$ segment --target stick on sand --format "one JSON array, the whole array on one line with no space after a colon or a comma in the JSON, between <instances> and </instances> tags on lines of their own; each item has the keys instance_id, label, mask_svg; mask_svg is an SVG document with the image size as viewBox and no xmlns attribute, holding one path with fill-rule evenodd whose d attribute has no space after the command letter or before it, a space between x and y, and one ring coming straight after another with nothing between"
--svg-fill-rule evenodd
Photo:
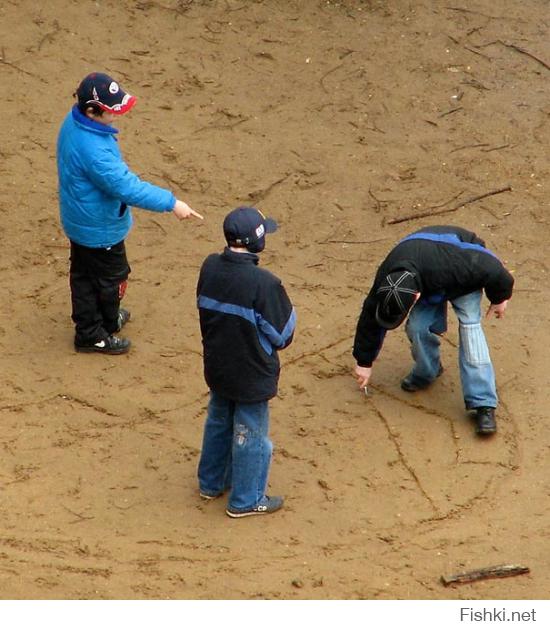
<instances>
[{"instance_id":1,"label":"stick on sand","mask_svg":"<svg viewBox=\"0 0 550 630\"><path fill-rule=\"evenodd\" d=\"M526 566L510 564L508 565L500 565L478 569L448 576L441 576L442 583L446 586L456 583L467 583L484 579L509 577L529 573L530 569Z\"/></svg>"}]
</instances>

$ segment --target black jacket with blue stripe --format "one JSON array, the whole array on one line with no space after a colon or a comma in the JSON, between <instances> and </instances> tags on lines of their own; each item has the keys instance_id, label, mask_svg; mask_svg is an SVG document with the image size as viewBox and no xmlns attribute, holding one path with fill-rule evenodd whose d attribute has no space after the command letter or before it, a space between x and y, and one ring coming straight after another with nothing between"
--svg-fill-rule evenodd
<instances>
[{"instance_id":1,"label":"black jacket with blue stripe","mask_svg":"<svg viewBox=\"0 0 550 630\"><path fill-rule=\"evenodd\" d=\"M260 402L274 397L277 393L280 368L278 351L286 347L292 342L296 321L295 311L280 280L270 272L258 266L259 258L256 254L235 252L226 247L223 253L208 255L201 268L197 288L197 300L202 338L205 380L212 391L231 400L247 403Z\"/></svg>"},{"instance_id":2,"label":"black jacket with blue stripe","mask_svg":"<svg viewBox=\"0 0 550 630\"><path fill-rule=\"evenodd\" d=\"M491 304L498 304L510 298L512 294L514 279L494 253L487 249L484 241L472 232L458 226L431 226L422 228L401 240L390 252L377 271L373 285L364 302L357 326L353 351L353 355L360 366L370 367L376 358L382 346L386 331L378 325L375 318L376 304L376 291L387 274L399 270L406 270L415 274L422 300L433 303L449 300L483 289Z\"/></svg>"}]
</instances>

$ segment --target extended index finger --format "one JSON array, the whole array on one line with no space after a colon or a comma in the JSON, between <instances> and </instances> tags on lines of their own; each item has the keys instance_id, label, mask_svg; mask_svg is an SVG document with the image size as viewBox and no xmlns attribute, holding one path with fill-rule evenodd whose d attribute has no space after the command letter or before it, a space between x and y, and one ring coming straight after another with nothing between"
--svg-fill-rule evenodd
<instances>
[{"instance_id":1,"label":"extended index finger","mask_svg":"<svg viewBox=\"0 0 550 630\"><path fill-rule=\"evenodd\" d=\"M190 210L191 214L196 217L202 220L205 218L202 215L195 211L191 209Z\"/></svg>"}]
</instances>

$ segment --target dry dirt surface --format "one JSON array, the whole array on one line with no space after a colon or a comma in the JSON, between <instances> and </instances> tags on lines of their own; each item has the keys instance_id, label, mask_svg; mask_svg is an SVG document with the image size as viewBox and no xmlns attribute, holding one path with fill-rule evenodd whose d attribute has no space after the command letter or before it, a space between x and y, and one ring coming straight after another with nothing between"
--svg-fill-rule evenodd
<instances>
[{"instance_id":1,"label":"dry dirt surface","mask_svg":"<svg viewBox=\"0 0 550 630\"><path fill-rule=\"evenodd\" d=\"M0 1L2 116L0 128L1 330L0 593L4 599L546 599L550 586L549 271L548 267L550 15L548 0L387 0L101 0L51 0L47 2ZM294 344L284 353L280 395L272 403L272 437L275 447L269 490L286 496L286 509L272 516L233 520L225 516L223 499L206 504L198 498L196 472L208 393L202 377L201 343L194 294L198 270L205 256L222 248L221 220L230 209L252 203L279 221L281 230L270 238L261 262L282 278L299 314ZM403 329L390 334L376 365L368 398L356 387L351 350L356 320L379 261L398 239L425 224L454 223L478 232L516 275L516 290L505 319L485 325L499 384L498 435L480 441L463 409L457 364L457 331L453 315L443 351L445 373L431 390L408 396L398 386L411 361ZM134 345L129 356L75 355L68 283L68 246L58 221L55 145L58 128L81 78L93 69L110 73L139 100L133 112L120 121L120 144L129 166L144 178L169 188L206 216L202 224L135 209L136 224L126 243L133 273L125 301L133 317L126 330ZM503 563L529 566L528 575L444 587L439 576Z\"/></svg>"}]
</instances>

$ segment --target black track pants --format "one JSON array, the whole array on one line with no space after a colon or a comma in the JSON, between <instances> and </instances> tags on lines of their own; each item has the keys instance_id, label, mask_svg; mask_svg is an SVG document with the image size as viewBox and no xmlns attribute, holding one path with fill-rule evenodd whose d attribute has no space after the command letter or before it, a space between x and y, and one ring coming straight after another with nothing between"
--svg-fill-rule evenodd
<instances>
[{"instance_id":1,"label":"black track pants","mask_svg":"<svg viewBox=\"0 0 550 630\"><path fill-rule=\"evenodd\" d=\"M71 241L70 272L70 282L72 306L72 319L75 324L75 345L91 345L106 338L117 330L120 301L123 296L130 269L127 261L124 240L109 248L90 248L79 245Z\"/></svg>"}]
</instances>

